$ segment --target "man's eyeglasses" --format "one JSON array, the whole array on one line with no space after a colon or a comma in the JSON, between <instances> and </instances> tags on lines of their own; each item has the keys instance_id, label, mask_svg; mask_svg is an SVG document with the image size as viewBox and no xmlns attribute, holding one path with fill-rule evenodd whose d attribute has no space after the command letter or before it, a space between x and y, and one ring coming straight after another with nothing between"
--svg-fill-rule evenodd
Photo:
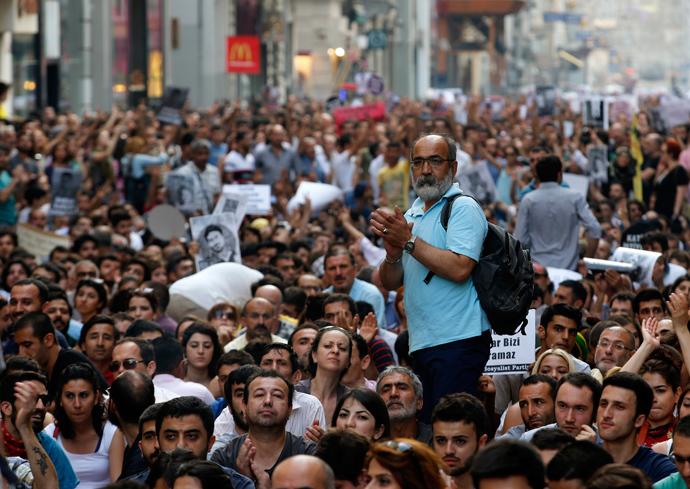
<instances>
[{"instance_id":1,"label":"man's eyeglasses","mask_svg":"<svg viewBox=\"0 0 690 489\"><path fill-rule=\"evenodd\" d=\"M616 350L620 352L625 351L623 350L633 351L633 349L625 347L622 343L612 343L607 340L602 340L597 344L600 346L605 349L611 346Z\"/></svg>"},{"instance_id":2,"label":"man's eyeglasses","mask_svg":"<svg viewBox=\"0 0 690 489\"><path fill-rule=\"evenodd\" d=\"M686 463L690 463L690 458L679 456L675 454L671 455L671 456L673 460L676 464L680 466L684 466Z\"/></svg>"},{"instance_id":3,"label":"man's eyeglasses","mask_svg":"<svg viewBox=\"0 0 690 489\"><path fill-rule=\"evenodd\" d=\"M111 372L115 372L119 370L121 366L126 370L131 370L136 368L137 364L142 363L147 363L142 360L136 360L132 358L128 358L122 362L118 361L114 361L110 363L108 367Z\"/></svg>"},{"instance_id":4,"label":"man's eyeglasses","mask_svg":"<svg viewBox=\"0 0 690 489\"><path fill-rule=\"evenodd\" d=\"M431 168L438 168L444 162L453 161L449 159L445 159L438 157L432 157L430 158L416 158L412 160L411 164L414 169L419 169L423 167L425 163L428 163Z\"/></svg>"},{"instance_id":5,"label":"man's eyeglasses","mask_svg":"<svg viewBox=\"0 0 690 489\"><path fill-rule=\"evenodd\" d=\"M43 394L38 396L38 400L42 401L43 406L47 408L51 406L53 400L52 396L45 394Z\"/></svg>"},{"instance_id":6,"label":"man's eyeglasses","mask_svg":"<svg viewBox=\"0 0 690 489\"><path fill-rule=\"evenodd\" d=\"M225 311L217 310L214 315L216 319L220 319L224 318L229 320L231 319L235 319L235 313L231 311Z\"/></svg>"}]
</instances>

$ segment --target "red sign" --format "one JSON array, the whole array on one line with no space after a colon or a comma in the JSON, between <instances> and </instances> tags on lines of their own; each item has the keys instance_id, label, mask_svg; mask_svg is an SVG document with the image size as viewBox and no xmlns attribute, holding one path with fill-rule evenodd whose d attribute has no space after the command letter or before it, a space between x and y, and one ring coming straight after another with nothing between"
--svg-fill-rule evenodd
<instances>
[{"instance_id":1,"label":"red sign","mask_svg":"<svg viewBox=\"0 0 690 489\"><path fill-rule=\"evenodd\" d=\"M377 102L375 103L366 104L356 107L340 107L333 110L333 116L338 127L342 125L342 123L349 119L353 119L357 121L370 119L380 120L385 118L385 103L381 102Z\"/></svg>"},{"instance_id":2,"label":"red sign","mask_svg":"<svg viewBox=\"0 0 690 489\"><path fill-rule=\"evenodd\" d=\"M259 74L261 70L260 41L258 36L227 36L226 71L231 73Z\"/></svg>"}]
</instances>

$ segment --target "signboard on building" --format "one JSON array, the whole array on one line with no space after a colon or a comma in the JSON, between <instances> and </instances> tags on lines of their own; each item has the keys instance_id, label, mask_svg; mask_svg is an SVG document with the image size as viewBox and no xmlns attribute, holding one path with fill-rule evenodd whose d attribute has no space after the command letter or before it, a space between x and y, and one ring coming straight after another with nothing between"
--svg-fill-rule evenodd
<instances>
[{"instance_id":1,"label":"signboard on building","mask_svg":"<svg viewBox=\"0 0 690 489\"><path fill-rule=\"evenodd\" d=\"M231 73L259 74L261 70L260 41L258 36L227 36L226 71Z\"/></svg>"}]
</instances>

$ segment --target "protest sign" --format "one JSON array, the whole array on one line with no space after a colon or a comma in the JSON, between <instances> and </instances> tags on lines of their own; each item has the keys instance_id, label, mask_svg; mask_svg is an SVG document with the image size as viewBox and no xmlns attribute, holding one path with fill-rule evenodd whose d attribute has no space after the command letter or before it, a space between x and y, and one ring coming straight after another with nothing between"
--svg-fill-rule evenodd
<instances>
[{"instance_id":1,"label":"protest sign","mask_svg":"<svg viewBox=\"0 0 690 489\"><path fill-rule=\"evenodd\" d=\"M223 188L222 193L232 193L244 195L248 197L246 212L247 215L266 215L270 213L271 207L271 189L270 185L238 185L232 184L230 185L224 185Z\"/></svg>"},{"instance_id":2,"label":"protest sign","mask_svg":"<svg viewBox=\"0 0 690 489\"><path fill-rule=\"evenodd\" d=\"M583 278L581 274L577 272L571 270L553 267L546 267L547 269L549 279L554 286L554 290L556 290L561 282L568 280L573 280L578 281Z\"/></svg>"},{"instance_id":3,"label":"protest sign","mask_svg":"<svg viewBox=\"0 0 690 489\"><path fill-rule=\"evenodd\" d=\"M333 116L338 127L339 127L347 120L352 119L356 121L372 119L377 120L382 120L385 116L385 103L381 102L377 102L375 103L365 104L358 107L341 107L333 109Z\"/></svg>"},{"instance_id":4,"label":"protest sign","mask_svg":"<svg viewBox=\"0 0 690 489\"><path fill-rule=\"evenodd\" d=\"M229 213L233 214L238 228L240 227L246 214L247 205L249 200L249 196L239 193L223 192L220 197L212 214L220 214Z\"/></svg>"},{"instance_id":5,"label":"protest sign","mask_svg":"<svg viewBox=\"0 0 690 489\"><path fill-rule=\"evenodd\" d=\"M484 371L484 375L495 375L522 374L526 372L528 366L534 362L535 358L535 333L536 329L535 309L530 309L527 316L528 322L524 334L517 333L511 336L505 335L498 335L492 331L492 343L489 361L487 363Z\"/></svg>"},{"instance_id":6,"label":"protest sign","mask_svg":"<svg viewBox=\"0 0 690 489\"><path fill-rule=\"evenodd\" d=\"M690 121L690 100L677 98L663 102L661 116L663 117L666 129L669 130L680 124L688 124Z\"/></svg>"},{"instance_id":7,"label":"protest sign","mask_svg":"<svg viewBox=\"0 0 690 489\"><path fill-rule=\"evenodd\" d=\"M31 254L35 256L38 262L45 262L53 249L58 246L62 246L69 249L70 247L70 240L69 236L59 236L54 233L48 232L24 223L18 223L16 231L19 246Z\"/></svg>"},{"instance_id":8,"label":"protest sign","mask_svg":"<svg viewBox=\"0 0 690 489\"><path fill-rule=\"evenodd\" d=\"M563 173L563 182L567 184L571 189L578 191L586 200L588 193L589 183L589 179L585 176L571 173Z\"/></svg>"},{"instance_id":9,"label":"protest sign","mask_svg":"<svg viewBox=\"0 0 690 489\"><path fill-rule=\"evenodd\" d=\"M288 211L292 212L305 202L306 196L310 199L312 210L317 211L322 210L335 200L342 200L343 196L343 192L339 187L328 184L302 181L300 184L295 195L288 203Z\"/></svg>"},{"instance_id":10,"label":"protest sign","mask_svg":"<svg viewBox=\"0 0 690 489\"><path fill-rule=\"evenodd\" d=\"M609 161L608 160L608 146L600 145L590 147L587 154L588 162L586 173L590 183L600 186L608 182Z\"/></svg>"},{"instance_id":11,"label":"protest sign","mask_svg":"<svg viewBox=\"0 0 690 489\"><path fill-rule=\"evenodd\" d=\"M189 88L170 86L165 89L162 103L156 118L161 122L167 124L182 125L182 117L180 111L183 107L188 96Z\"/></svg>"},{"instance_id":12,"label":"protest sign","mask_svg":"<svg viewBox=\"0 0 690 489\"><path fill-rule=\"evenodd\" d=\"M654 287L655 285L652 278L654 267L658 259L662 256L661 253L622 247L618 247L610 258L611 261L624 262L633 265L633 269L630 273L630 279L635 282L648 286Z\"/></svg>"},{"instance_id":13,"label":"protest sign","mask_svg":"<svg viewBox=\"0 0 690 489\"><path fill-rule=\"evenodd\" d=\"M225 214L216 214L194 217L190 218L190 228L193 240L199 244L199 251L195 257L197 272L217 263L232 262L241 263L238 229L234 214L227 213Z\"/></svg>"},{"instance_id":14,"label":"protest sign","mask_svg":"<svg viewBox=\"0 0 690 489\"><path fill-rule=\"evenodd\" d=\"M608 105L603 97L597 96L589 96L584 98L584 124L587 125L597 127L602 127L606 130L608 130L609 119L608 114Z\"/></svg>"},{"instance_id":15,"label":"protest sign","mask_svg":"<svg viewBox=\"0 0 690 489\"><path fill-rule=\"evenodd\" d=\"M549 85L538 85L536 88L535 99L537 110L537 114L539 117L546 116L551 116L557 114L556 98L557 100L557 92L555 86Z\"/></svg>"},{"instance_id":16,"label":"protest sign","mask_svg":"<svg viewBox=\"0 0 690 489\"><path fill-rule=\"evenodd\" d=\"M167 174L166 183L166 187L168 190L168 202L176 208L186 216L190 217L195 215L198 209L195 199L195 187L196 183L193 175L189 174L184 174L174 172Z\"/></svg>"},{"instance_id":17,"label":"protest sign","mask_svg":"<svg viewBox=\"0 0 690 489\"><path fill-rule=\"evenodd\" d=\"M82 171L68 168L53 167L52 182L52 198L50 214L53 216L71 216L78 213L77 196L82 180Z\"/></svg>"}]
</instances>

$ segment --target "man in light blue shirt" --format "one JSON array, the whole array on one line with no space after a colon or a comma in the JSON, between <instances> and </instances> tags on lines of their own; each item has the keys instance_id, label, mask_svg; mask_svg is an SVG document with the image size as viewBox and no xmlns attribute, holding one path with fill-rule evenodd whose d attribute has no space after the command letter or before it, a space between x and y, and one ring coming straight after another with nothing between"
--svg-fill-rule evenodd
<instances>
[{"instance_id":1,"label":"man in light blue shirt","mask_svg":"<svg viewBox=\"0 0 690 489\"><path fill-rule=\"evenodd\" d=\"M410 158L413 185L418 197L405 215L396 207L394 214L379 208L372 216L372 231L383 240L387 255L380 267L380 279L386 289L395 290L403 284L405 288L405 306L410 337L410 353L414 353L414 369L424 385L424 405L421 415L422 421L428 421L432 410L442 396L458 392L477 393L479 378L489 357L491 341L489 321L480 304L471 276L472 271L480 257L488 226L482 208L471 198L459 198L454 203L446 232L440 221L441 210L450 196L461 193L459 187L452 182L457 169L455 140L445 135L429 135L421 138L413 144ZM429 281L427 277L431 270L435 274Z\"/></svg>"}]
</instances>

